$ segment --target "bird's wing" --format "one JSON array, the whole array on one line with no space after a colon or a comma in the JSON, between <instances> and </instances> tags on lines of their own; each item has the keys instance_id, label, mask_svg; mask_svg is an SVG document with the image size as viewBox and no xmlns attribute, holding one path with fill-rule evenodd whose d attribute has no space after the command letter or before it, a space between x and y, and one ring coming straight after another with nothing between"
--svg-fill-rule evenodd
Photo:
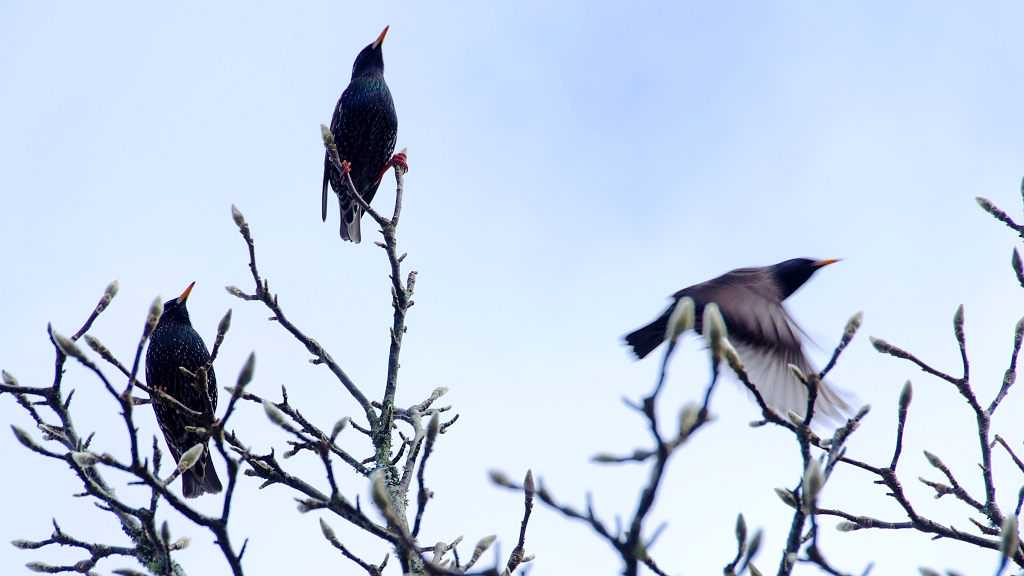
<instances>
[{"instance_id":1,"label":"bird's wing","mask_svg":"<svg viewBox=\"0 0 1024 576\"><path fill-rule=\"evenodd\" d=\"M325 150L325 157L322 190L322 220L326 221L327 212L328 190L329 185L334 186L330 179L335 172L331 164L329 150ZM338 100L332 115L330 126L330 130L337 144L338 135L341 128L342 115L342 111L344 107L345 91Z\"/></svg>"},{"instance_id":2,"label":"bird's wing","mask_svg":"<svg viewBox=\"0 0 1024 576\"><path fill-rule=\"evenodd\" d=\"M322 197L322 221L326 222L327 210L328 191L329 179L329 159L325 157L325 162L323 178Z\"/></svg>"},{"instance_id":3,"label":"bird's wing","mask_svg":"<svg viewBox=\"0 0 1024 576\"><path fill-rule=\"evenodd\" d=\"M351 164L350 175L356 188L366 201L370 201L376 188L369 191L364 174L366 161L359 156L359 146L354 144L367 136L358 120L365 112L366 100L363 94L366 80L357 78L344 90L336 106L332 119L331 130L338 148L340 159ZM341 220L340 225L340 235L344 239L359 243L361 239L360 221L363 209L350 193L347 186L335 169L325 159L325 180L331 184L338 196ZM323 209L326 213L326 186L324 187Z\"/></svg>"},{"instance_id":4,"label":"bird's wing","mask_svg":"<svg viewBox=\"0 0 1024 576\"><path fill-rule=\"evenodd\" d=\"M745 341L779 351L800 353L801 341L798 334L799 329L781 304L782 296L778 289L751 276L759 271L738 270L724 276L680 290L674 296L677 300L687 295L693 299L698 310L702 310L705 305L712 302L717 303L725 321L731 340ZM702 323L698 321L697 330L702 331Z\"/></svg>"},{"instance_id":5,"label":"bird's wing","mask_svg":"<svg viewBox=\"0 0 1024 576\"><path fill-rule=\"evenodd\" d=\"M769 405L784 418L789 410L801 415L807 412L807 391L805 385L788 368L791 363L805 374L817 372L804 355L799 334L801 330L781 302L781 295L768 285L739 278L709 281L686 290L700 308L712 301L718 304L727 328L730 341L736 349L753 383ZM831 386L823 382L819 389L814 413L830 421L841 420L849 410L848 404Z\"/></svg>"},{"instance_id":6,"label":"bird's wing","mask_svg":"<svg viewBox=\"0 0 1024 576\"><path fill-rule=\"evenodd\" d=\"M783 418L791 411L802 416L806 414L808 398L807 388L789 369L790 363L807 375L815 373L815 369L802 353L780 355L739 340L733 340L733 344L746 370L750 380L756 387L766 403ZM826 381L821 381L814 407L813 422L825 421L834 422L842 421L850 411L850 406L840 393Z\"/></svg>"}]
</instances>

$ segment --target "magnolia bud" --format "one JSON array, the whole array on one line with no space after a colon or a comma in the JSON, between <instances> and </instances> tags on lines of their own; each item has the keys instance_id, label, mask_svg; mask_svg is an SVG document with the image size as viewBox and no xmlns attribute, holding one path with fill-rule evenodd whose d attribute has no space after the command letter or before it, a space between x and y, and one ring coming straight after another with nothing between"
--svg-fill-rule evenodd
<instances>
[{"instance_id":1,"label":"magnolia bud","mask_svg":"<svg viewBox=\"0 0 1024 576\"><path fill-rule=\"evenodd\" d=\"M236 224L239 228L243 228L246 224L244 216L236 206L232 203L231 210L233 219Z\"/></svg>"},{"instance_id":2,"label":"magnolia bud","mask_svg":"<svg viewBox=\"0 0 1024 576\"><path fill-rule=\"evenodd\" d=\"M380 469L374 471L370 474L371 486L371 495L374 503L386 517L391 518L394 514L384 471Z\"/></svg>"},{"instance_id":3,"label":"magnolia bud","mask_svg":"<svg viewBox=\"0 0 1024 576\"><path fill-rule=\"evenodd\" d=\"M245 363L239 373L237 381L234 395L240 396L245 386L252 380L254 373L255 357L254 353L250 353Z\"/></svg>"},{"instance_id":4,"label":"magnolia bud","mask_svg":"<svg viewBox=\"0 0 1024 576\"><path fill-rule=\"evenodd\" d=\"M232 311L233 310L229 309L219 322L217 331L220 336L226 334L230 327Z\"/></svg>"},{"instance_id":5,"label":"magnolia bud","mask_svg":"<svg viewBox=\"0 0 1024 576\"><path fill-rule=\"evenodd\" d=\"M883 353L889 353L892 349L892 345L882 339L873 337L869 337L869 340L873 346L878 352Z\"/></svg>"},{"instance_id":6,"label":"magnolia bud","mask_svg":"<svg viewBox=\"0 0 1024 576\"><path fill-rule=\"evenodd\" d=\"M763 530L758 529L750 540L748 546L748 550L747 557L752 558L756 555L759 550L763 537Z\"/></svg>"},{"instance_id":7,"label":"magnolia bud","mask_svg":"<svg viewBox=\"0 0 1024 576\"><path fill-rule=\"evenodd\" d=\"M74 341L63 336L58 333L51 330L50 333L57 346L64 355L69 357L73 357L82 361L87 360L84 354Z\"/></svg>"},{"instance_id":8,"label":"magnolia bud","mask_svg":"<svg viewBox=\"0 0 1024 576\"><path fill-rule=\"evenodd\" d=\"M284 413L272 403L264 399L263 404L266 414L271 421L275 424L282 427L287 426L287 422Z\"/></svg>"},{"instance_id":9,"label":"magnolia bud","mask_svg":"<svg viewBox=\"0 0 1024 576\"><path fill-rule=\"evenodd\" d=\"M675 340L683 333L693 328L695 320L695 306L693 300L689 297L683 297L675 305L667 323L665 339L671 341Z\"/></svg>"},{"instance_id":10,"label":"magnolia bud","mask_svg":"<svg viewBox=\"0 0 1024 576\"><path fill-rule=\"evenodd\" d=\"M427 442L434 442L440 430L440 421L439 414L435 412L432 417L428 425L427 434Z\"/></svg>"},{"instance_id":11,"label":"magnolia bud","mask_svg":"<svg viewBox=\"0 0 1024 576\"><path fill-rule=\"evenodd\" d=\"M504 472L496 469L492 469L488 471L490 479L493 483L503 487L514 488L517 487Z\"/></svg>"},{"instance_id":12,"label":"magnolia bud","mask_svg":"<svg viewBox=\"0 0 1024 576\"><path fill-rule=\"evenodd\" d=\"M708 342L714 358L721 358L722 354L722 341L728 337L727 329L719 308L717 304L713 303L708 303L703 310L702 317L704 333Z\"/></svg>"},{"instance_id":13,"label":"magnolia bud","mask_svg":"<svg viewBox=\"0 0 1024 576\"><path fill-rule=\"evenodd\" d=\"M944 463L943 463L939 457L932 453L926 450L923 451L927 461L934 467L941 469L945 467Z\"/></svg>"},{"instance_id":14,"label":"magnolia bud","mask_svg":"<svg viewBox=\"0 0 1024 576\"><path fill-rule=\"evenodd\" d=\"M808 465L803 478L802 487L802 494L805 506L809 509L813 509L815 503L818 495L825 482L825 477L817 460L812 459Z\"/></svg>"},{"instance_id":15,"label":"magnolia bud","mask_svg":"<svg viewBox=\"0 0 1024 576\"><path fill-rule=\"evenodd\" d=\"M492 535L481 538L475 546L475 551L479 551L481 553L487 550L496 540L496 535Z\"/></svg>"},{"instance_id":16,"label":"magnolia bud","mask_svg":"<svg viewBox=\"0 0 1024 576\"><path fill-rule=\"evenodd\" d=\"M334 426L330 437L333 442L345 427L346 427L349 421L349 417L346 416L336 422Z\"/></svg>"},{"instance_id":17,"label":"magnolia bud","mask_svg":"<svg viewBox=\"0 0 1024 576\"><path fill-rule=\"evenodd\" d=\"M910 380L907 380L901 391L899 398L899 408L900 412L906 412L912 399L912 385Z\"/></svg>"},{"instance_id":18,"label":"magnolia bud","mask_svg":"<svg viewBox=\"0 0 1024 576\"><path fill-rule=\"evenodd\" d=\"M43 450L26 431L14 425L10 425L16 437L21 444L34 451Z\"/></svg>"},{"instance_id":19,"label":"magnolia bud","mask_svg":"<svg viewBox=\"0 0 1024 576\"><path fill-rule=\"evenodd\" d=\"M192 468L198 461L205 450L205 446L203 443L199 443L191 448L182 455L177 464L177 469L180 474Z\"/></svg>"},{"instance_id":20,"label":"magnolia bud","mask_svg":"<svg viewBox=\"0 0 1024 576\"><path fill-rule=\"evenodd\" d=\"M118 284L117 280L113 280L106 288L96 308L96 312L99 313L103 311L109 304L118 291Z\"/></svg>"},{"instance_id":21,"label":"magnolia bud","mask_svg":"<svg viewBox=\"0 0 1024 576\"><path fill-rule=\"evenodd\" d=\"M337 541L335 533L327 522L321 518L319 521L322 532L325 538L333 544Z\"/></svg>"},{"instance_id":22,"label":"magnolia bud","mask_svg":"<svg viewBox=\"0 0 1024 576\"><path fill-rule=\"evenodd\" d=\"M848 321L845 328L844 333L847 338L851 338L856 332L862 324L863 315L863 311L857 311Z\"/></svg>"},{"instance_id":23,"label":"magnolia bud","mask_svg":"<svg viewBox=\"0 0 1024 576\"><path fill-rule=\"evenodd\" d=\"M151 304L144 329L143 338L148 338L154 330L163 312L163 305L162 300L158 295Z\"/></svg>"},{"instance_id":24,"label":"magnolia bud","mask_svg":"<svg viewBox=\"0 0 1024 576\"><path fill-rule=\"evenodd\" d=\"M775 488L774 490L781 500L788 506L795 509L799 507L798 506L793 494L790 490L783 488Z\"/></svg>"},{"instance_id":25,"label":"magnolia bud","mask_svg":"<svg viewBox=\"0 0 1024 576\"><path fill-rule=\"evenodd\" d=\"M700 413L700 407L694 403L690 402L684 406L680 413L679 420L679 426L680 436L687 436L693 429L696 424L697 424Z\"/></svg>"}]
</instances>

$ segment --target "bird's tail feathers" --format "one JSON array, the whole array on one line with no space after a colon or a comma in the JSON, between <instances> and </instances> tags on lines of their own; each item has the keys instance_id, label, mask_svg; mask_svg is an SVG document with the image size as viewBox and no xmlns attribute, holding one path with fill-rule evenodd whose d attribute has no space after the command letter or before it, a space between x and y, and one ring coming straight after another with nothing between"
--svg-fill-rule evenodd
<instances>
[{"instance_id":1,"label":"bird's tail feathers","mask_svg":"<svg viewBox=\"0 0 1024 576\"><path fill-rule=\"evenodd\" d=\"M648 355L664 341L668 322L672 309L670 308L655 320L647 325L636 330L624 336L625 343L631 347L633 352L639 360Z\"/></svg>"},{"instance_id":2,"label":"bird's tail feathers","mask_svg":"<svg viewBox=\"0 0 1024 576\"><path fill-rule=\"evenodd\" d=\"M361 242L361 232L360 223L363 212L362 208L354 198L347 192L343 194L339 194L339 204L341 217L340 230L340 234L343 240L351 241L357 244Z\"/></svg>"},{"instance_id":3,"label":"bird's tail feathers","mask_svg":"<svg viewBox=\"0 0 1024 576\"><path fill-rule=\"evenodd\" d=\"M329 171L325 168L323 179L322 196L322 221L326 223L327 211L328 199L329 177Z\"/></svg>"}]
</instances>

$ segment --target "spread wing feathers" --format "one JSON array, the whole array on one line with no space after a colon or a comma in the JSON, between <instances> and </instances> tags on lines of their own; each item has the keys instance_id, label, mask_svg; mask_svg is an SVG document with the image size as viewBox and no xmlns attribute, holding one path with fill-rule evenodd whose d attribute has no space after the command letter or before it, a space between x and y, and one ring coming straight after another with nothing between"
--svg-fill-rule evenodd
<instances>
[{"instance_id":1,"label":"spread wing feathers","mask_svg":"<svg viewBox=\"0 0 1024 576\"><path fill-rule=\"evenodd\" d=\"M801 330L780 302L782 298L774 284L770 282L760 282L754 277L760 270L742 270L680 291L675 297L689 296L695 300L700 308L712 301L717 302L725 321L729 336L748 372L751 382L755 384L767 403L784 418L790 409L798 414L806 414L807 398L806 386L787 368L791 363L807 374L815 371L802 352ZM849 405L828 383L822 382L815 404L815 415L825 420L840 421L849 411Z\"/></svg>"},{"instance_id":2,"label":"spread wing feathers","mask_svg":"<svg viewBox=\"0 0 1024 576\"><path fill-rule=\"evenodd\" d=\"M800 352L801 344L797 328L786 310L780 303L782 299L778 289L770 282L761 282L750 276L760 271L737 270L728 275L681 290L674 295L677 300L688 295L693 299L698 310L702 310L709 302L717 303L728 328L730 339L744 341L777 352ZM696 327L699 332L703 332L702 313Z\"/></svg>"},{"instance_id":3,"label":"spread wing feathers","mask_svg":"<svg viewBox=\"0 0 1024 576\"><path fill-rule=\"evenodd\" d=\"M741 341L732 341L747 371L751 382L755 385L767 404L785 419L789 410L800 415L806 414L808 396L806 386L788 369L790 364L797 366L805 375L816 371L802 354L779 356ZM814 422L828 421L833 422L842 421L850 410L849 405L828 382L822 382L819 388L814 411Z\"/></svg>"}]
</instances>

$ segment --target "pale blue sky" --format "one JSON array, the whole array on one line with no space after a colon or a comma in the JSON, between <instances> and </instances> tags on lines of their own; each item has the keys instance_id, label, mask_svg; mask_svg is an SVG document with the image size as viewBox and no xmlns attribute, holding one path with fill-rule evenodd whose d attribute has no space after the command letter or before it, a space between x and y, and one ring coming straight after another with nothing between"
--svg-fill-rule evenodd
<instances>
[{"instance_id":1,"label":"pale blue sky","mask_svg":"<svg viewBox=\"0 0 1024 576\"><path fill-rule=\"evenodd\" d=\"M334 380L256 306L231 298L222 286L250 288L245 249L228 213L235 203L253 226L261 267L291 318L329 349L356 381L371 391L382 388L390 319L387 267L368 219L359 247L339 241L336 212L319 222L322 151L318 125L328 122L357 52L390 24L383 57L400 120L398 146L410 148L400 243L420 275L404 351L399 402L408 406L442 385L461 420L439 443L429 477L437 498L428 510L423 542L497 534L507 554L518 532L521 498L489 487L484 471L496 466L518 477L531 467L561 499L579 506L590 489L604 518L630 513L646 470L596 468L587 459L598 451L627 452L647 441L643 423L620 403L650 390L657 361L633 362L619 342L621 335L653 319L674 290L735 268L801 256L846 259L816 276L791 302L793 312L825 356L853 312L864 310L864 326L832 378L874 409L850 445L851 456L887 463L899 389L908 377L916 384L902 471L908 488L926 513L969 531L966 509L917 489L916 476L935 478L920 450L938 452L976 492L974 421L950 388L872 350L866 336L884 337L954 372L959 364L950 319L963 302L975 382L985 402L997 391L1023 301L1008 261L1015 236L979 210L972 199L983 194L1018 215L1024 152L1024 39L1019 35L1024 9L1011 1L979 6L935 3L645 3L625 9L618 3L309 4L283 7L267 3L96 6L69 2L0 4L0 188L2 368L35 387L53 379L46 323L67 334L76 331L110 280L118 278L122 291L91 332L123 357L131 353L153 296L172 297L196 280L189 303L194 323L209 343L223 311L234 308L234 321L216 368L229 383L251 350L258 356L254 391L271 396L284 383L293 401L325 426L357 410ZM718 420L675 457L652 523L671 522L653 553L671 573L716 574L732 555L735 513L767 531L760 567L774 573L790 517L772 489L798 481L799 455L781 431L746 428L757 412L737 386L726 385L713 398ZM28 455L10 434L0 434L0 448L13 472L0 476L0 541L46 538L51 516L78 536L101 528L108 543L120 542L115 525L85 501L51 497L80 490L66 467ZM247 573L355 568L322 540L316 518L295 513L291 494L244 481L233 538L250 538ZM919 566L990 574L997 555L908 533L836 533L825 520L825 551L838 567L857 573L875 559L875 574L905 574ZM527 551L538 555L534 574L617 573L616 558L589 531L540 508L531 522ZM95 430L102 450L123 454L115 405L83 370L71 365L65 383L75 389L79 431ZM904 519L869 477L845 469L825 488L825 503L892 520ZM707 361L692 340L675 360L663 407L667 420L704 389ZM224 566L208 535L170 515L174 535L192 534L193 546L177 557L192 574L212 573ZM260 451L285 443L254 406L234 423ZM994 429L1020 446L1018 390L1006 402ZM0 573L21 573L27 561L54 557L0 546ZM1002 507L1011 510L1022 478L1000 454ZM9 397L0 397L1 420L30 428L30 420ZM389 176L375 205L384 208L394 199ZM144 410L138 420L146 439L158 430ZM352 477L348 496L366 495L365 483ZM317 461L291 463L321 478ZM381 558L387 549L368 543L367 557Z\"/></svg>"}]
</instances>

